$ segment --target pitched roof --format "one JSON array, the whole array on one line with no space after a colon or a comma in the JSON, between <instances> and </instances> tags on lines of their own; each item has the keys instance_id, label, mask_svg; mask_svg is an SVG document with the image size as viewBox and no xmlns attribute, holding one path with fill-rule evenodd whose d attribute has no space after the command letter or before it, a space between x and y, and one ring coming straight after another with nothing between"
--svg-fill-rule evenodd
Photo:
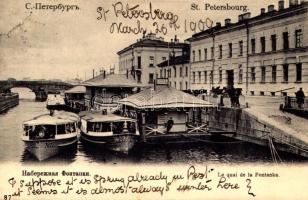
<instances>
[{"instance_id":1,"label":"pitched roof","mask_svg":"<svg viewBox=\"0 0 308 200\"><path fill-rule=\"evenodd\" d=\"M118 101L118 103L133 107L140 109L151 108L179 108L200 107L212 107L212 104L206 101L200 99L194 96L178 90L174 88L163 85L157 85L155 90L152 88L148 88L140 92Z\"/></svg>"},{"instance_id":2,"label":"pitched roof","mask_svg":"<svg viewBox=\"0 0 308 200\"><path fill-rule=\"evenodd\" d=\"M177 48L181 49L186 46L188 46L190 45L186 43L174 42L168 42L160 40L146 39L141 39L125 48L117 52L118 55L120 55L125 52L137 47L154 47L171 48Z\"/></svg>"},{"instance_id":3,"label":"pitched roof","mask_svg":"<svg viewBox=\"0 0 308 200\"><path fill-rule=\"evenodd\" d=\"M104 115L100 112L94 111L84 111L80 113L79 112L79 116L83 119L90 122L111 122L128 121L135 121L135 120L130 118L113 114Z\"/></svg>"},{"instance_id":4,"label":"pitched roof","mask_svg":"<svg viewBox=\"0 0 308 200\"><path fill-rule=\"evenodd\" d=\"M76 86L70 89L65 91L64 93L85 93L86 91L86 90L85 86Z\"/></svg>"},{"instance_id":5,"label":"pitched roof","mask_svg":"<svg viewBox=\"0 0 308 200\"><path fill-rule=\"evenodd\" d=\"M184 56L180 55L182 56L171 57L169 60L168 62L168 60L161 63L156 66L160 67L164 67L173 65L186 64L190 62L189 58L188 56Z\"/></svg>"},{"instance_id":6,"label":"pitched roof","mask_svg":"<svg viewBox=\"0 0 308 200\"><path fill-rule=\"evenodd\" d=\"M36 117L31 120L27 121L22 124L30 126L37 125L55 125L62 124L75 123L79 121L79 116L73 113L61 111L57 112L55 112L54 115L50 116L49 114L44 114Z\"/></svg>"},{"instance_id":7,"label":"pitched roof","mask_svg":"<svg viewBox=\"0 0 308 200\"><path fill-rule=\"evenodd\" d=\"M139 83L130 75L127 76L126 74L107 74L104 78L104 74L102 74L95 77L84 82L83 83L82 85L86 86L105 87L143 87L146 86L140 83Z\"/></svg>"}]
</instances>

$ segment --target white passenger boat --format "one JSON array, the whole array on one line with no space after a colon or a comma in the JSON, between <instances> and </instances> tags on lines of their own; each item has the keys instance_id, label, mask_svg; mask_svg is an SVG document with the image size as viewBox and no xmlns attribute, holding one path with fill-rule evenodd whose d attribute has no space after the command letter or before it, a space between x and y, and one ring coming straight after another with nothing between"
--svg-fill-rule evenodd
<instances>
[{"instance_id":1,"label":"white passenger boat","mask_svg":"<svg viewBox=\"0 0 308 200\"><path fill-rule=\"evenodd\" d=\"M60 95L62 94L48 94L47 99L47 103L46 105L47 109L58 110L65 110L66 106L65 101L63 96Z\"/></svg>"},{"instance_id":2,"label":"white passenger boat","mask_svg":"<svg viewBox=\"0 0 308 200\"><path fill-rule=\"evenodd\" d=\"M112 114L108 114L104 115L98 112L93 112L89 111L87 112L83 112L79 114L81 118L81 141L86 144L103 147L110 150L118 152L127 153L132 149L135 144L139 139L139 132L137 128L137 124L136 120L126 117L116 115Z\"/></svg>"},{"instance_id":3,"label":"white passenger boat","mask_svg":"<svg viewBox=\"0 0 308 200\"><path fill-rule=\"evenodd\" d=\"M67 148L77 144L78 137L77 139L79 116L73 113L65 112L61 111L50 115L47 114L36 117L34 119L27 121L23 123L24 133L21 139L24 141L26 150L33 154L39 161L44 160L50 157L54 156L59 153L63 150Z\"/></svg>"}]
</instances>

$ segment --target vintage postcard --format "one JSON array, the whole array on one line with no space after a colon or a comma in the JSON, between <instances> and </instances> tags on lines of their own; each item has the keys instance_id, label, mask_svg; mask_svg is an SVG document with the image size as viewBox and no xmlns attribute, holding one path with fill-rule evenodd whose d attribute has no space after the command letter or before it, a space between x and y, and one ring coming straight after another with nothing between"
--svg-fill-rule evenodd
<instances>
[{"instance_id":1,"label":"vintage postcard","mask_svg":"<svg viewBox=\"0 0 308 200\"><path fill-rule=\"evenodd\" d=\"M307 187L308 169L308 29L308 0L301 0L106 0L0 0L0 200L27 199L238 199L308 199Z\"/></svg>"}]
</instances>

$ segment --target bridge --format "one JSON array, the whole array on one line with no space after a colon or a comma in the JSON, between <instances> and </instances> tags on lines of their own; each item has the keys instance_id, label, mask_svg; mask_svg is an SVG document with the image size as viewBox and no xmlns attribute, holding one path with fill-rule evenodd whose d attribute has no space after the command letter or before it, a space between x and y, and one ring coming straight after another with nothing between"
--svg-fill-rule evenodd
<instances>
[{"instance_id":1,"label":"bridge","mask_svg":"<svg viewBox=\"0 0 308 200\"><path fill-rule=\"evenodd\" d=\"M34 92L37 100L43 101L47 99L47 94L52 93L58 93L61 91L69 89L73 87L71 84L59 81L42 81L22 80L0 80L0 93L10 92L10 89L16 87L24 87L28 88Z\"/></svg>"}]
</instances>

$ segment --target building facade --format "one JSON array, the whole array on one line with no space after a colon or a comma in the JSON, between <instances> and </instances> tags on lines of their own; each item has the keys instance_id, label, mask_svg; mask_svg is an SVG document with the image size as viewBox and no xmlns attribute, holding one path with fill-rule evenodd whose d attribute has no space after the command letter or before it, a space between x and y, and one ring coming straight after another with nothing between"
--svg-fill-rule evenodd
<instances>
[{"instance_id":1,"label":"building facade","mask_svg":"<svg viewBox=\"0 0 308 200\"><path fill-rule=\"evenodd\" d=\"M167 78L170 86L176 89L181 90L189 90L190 86L190 66L189 53L180 56L172 57L168 60L158 64L158 77L161 78Z\"/></svg>"},{"instance_id":2,"label":"building facade","mask_svg":"<svg viewBox=\"0 0 308 200\"><path fill-rule=\"evenodd\" d=\"M195 34L188 40L191 42L191 76L190 78L192 90L203 90L207 92L213 87L229 87L232 85L237 88L242 88L244 94L253 95L293 95L300 87L304 88L308 88L308 32L303 25L308 24L308 3L303 0L300 4L298 1L290 0L289 8L285 8L285 1L279 1L277 11L273 5L269 5L267 11L263 8L258 16L250 18L250 13L246 13L239 16L238 22L232 24L230 19L226 19L223 26L219 23L214 27L205 31Z\"/></svg>"},{"instance_id":3,"label":"building facade","mask_svg":"<svg viewBox=\"0 0 308 200\"><path fill-rule=\"evenodd\" d=\"M180 43L176 37L170 42L166 42L162 37L156 37L156 35L152 33L144 36L136 42L125 48L121 50L117 53L119 57L119 74L126 74L127 72L133 75L137 81L143 84L150 84L154 83L155 78L158 77L157 70L157 64L168 60L170 55L176 56L182 54L182 49L190 45L184 43Z\"/></svg>"}]
</instances>

